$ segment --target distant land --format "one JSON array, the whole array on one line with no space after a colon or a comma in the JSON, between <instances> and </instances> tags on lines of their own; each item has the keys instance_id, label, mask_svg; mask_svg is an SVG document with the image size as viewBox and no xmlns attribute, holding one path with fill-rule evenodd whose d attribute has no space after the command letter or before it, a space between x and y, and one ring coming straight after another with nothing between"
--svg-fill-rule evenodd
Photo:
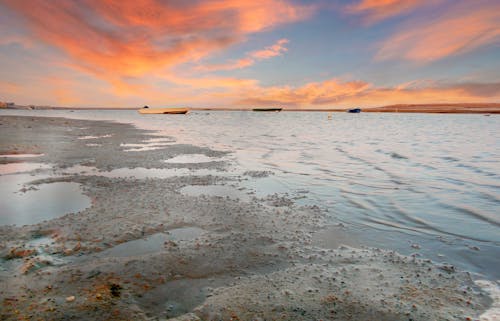
<instances>
[{"instance_id":1,"label":"distant land","mask_svg":"<svg viewBox=\"0 0 500 321\"><path fill-rule=\"evenodd\" d=\"M500 114L500 103L442 103L438 104L400 104L376 107L368 107L362 108L362 112L379 112L402 113L458 113L471 114L475 113L486 114ZM43 110L48 110L52 109L57 110L135 110L141 107L126 107L122 108L100 107L64 107L48 106L26 105L16 105L10 102L7 107L5 103L0 105L0 109L20 109ZM345 112L351 108L288 108L285 106L280 106L285 111L316 112ZM228 108L208 107L204 108L188 107L190 110L207 111L239 111L250 110L254 107L244 108Z\"/></svg>"},{"instance_id":2,"label":"distant land","mask_svg":"<svg viewBox=\"0 0 500 321\"><path fill-rule=\"evenodd\" d=\"M366 112L393 112L416 113L483 113L496 114L500 113L500 103L479 103L475 104L467 103L461 103L459 104L401 104L362 109Z\"/></svg>"}]
</instances>

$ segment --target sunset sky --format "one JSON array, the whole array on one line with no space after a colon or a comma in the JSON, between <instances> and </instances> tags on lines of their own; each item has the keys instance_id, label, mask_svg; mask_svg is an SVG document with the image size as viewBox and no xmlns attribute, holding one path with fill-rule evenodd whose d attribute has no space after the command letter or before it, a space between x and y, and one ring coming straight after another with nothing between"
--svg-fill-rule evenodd
<instances>
[{"instance_id":1,"label":"sunset sky","mask_svg":"<svg viewBox=\"0 0 500 321\"><path fill-rule=\"evenodd\" d=\"M373 0L339 1L259 0L168 1L162 0L88 0L62 1L40 0L0 0L0 101L12 101L21 104L85 107L130 107L146 105L152 106L231 107L274 106L301 108L367 107L401 103L500 102L500 0Z\"/></svg>"}]
</instances>

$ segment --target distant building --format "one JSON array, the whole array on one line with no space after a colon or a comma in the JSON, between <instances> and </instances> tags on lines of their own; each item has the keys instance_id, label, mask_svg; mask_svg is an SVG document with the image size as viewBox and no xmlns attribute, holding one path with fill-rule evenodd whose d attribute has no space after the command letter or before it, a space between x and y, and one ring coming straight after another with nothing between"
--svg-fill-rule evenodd
<instances>
[{"instance_id":1,"label":"distant building","mask_svg":"<svg viewBox=\"0 0 500 321\"><path fill-rule=\"evenodd\" d=\"M7 107L7 103L5 102L0 102L0 108L6 108Z\"/></svg>"},{"instance_id":2,"label":"distant building","mask_svg":"<svg viewBox=\"0 0 500 321\"><path fill-rule=\"evenodd\" d=\"M8 102L6 103L7 107L15 107L15 103L13 102Z\"/></svg>"}]
</instances>

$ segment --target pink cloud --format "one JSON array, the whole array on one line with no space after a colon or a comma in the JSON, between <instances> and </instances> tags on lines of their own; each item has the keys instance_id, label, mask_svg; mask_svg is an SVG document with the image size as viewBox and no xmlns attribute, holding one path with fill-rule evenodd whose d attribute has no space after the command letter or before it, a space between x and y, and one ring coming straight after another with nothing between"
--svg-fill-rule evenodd
<instances>
[{"instance_id":1,"label":"pink cloud","mask_svg":"<svg viewBox=\"0 0 500 321\"><path fill-rule=\"evenodd\" d=\"M437 1L405 0L360 0L358 3L346 6L346 11L351 14L361 15L363 17L366 24L373 24L386 19L399 15L408 13L417 8Z\"/></svg>"},{"instance_id":2,"label":"pink cloud","mask_svg":"<svg viewBox=\"0 0 500 321\"><path fill-rule=\"evenodd\" d=\"M290 41L287 39L279 39L274 45L267 47L263 50L256 51L251 53L250 57L261 60L266 59L280 55L288 50L285 46Z\"/></svg>"},{"instance_id":3,"label":"pink cloud","mask_svg":"<svg viewBox=\"0 0 500 321\"><path fill-rule=\"evenodd\" d=\"M473 51L481 47L500 43L500 2L475 1L455 6L438 17L430 21L422 20L410 23L405 26L383 42L376 55L376 60L402 59L422 63L430 62L444 58Z\"/></svg>"},{"instance_id":4,"label":"pink cloud","mask_svg":"<svg viewBox=\"0 0 500 321\"><path fill-rule=\"evenodd\" d=\"M231 70L240 69L248 67L254 65L258 61L269 59L273 57L279 56L288 50L285 46L290 41L287 39L280 39L274 44L262 50L254 51L250 53L245 57L237 60L222 64L204 64L200 65L195 69L202 71L208 71Z\"/></svg>"}]
</instances>

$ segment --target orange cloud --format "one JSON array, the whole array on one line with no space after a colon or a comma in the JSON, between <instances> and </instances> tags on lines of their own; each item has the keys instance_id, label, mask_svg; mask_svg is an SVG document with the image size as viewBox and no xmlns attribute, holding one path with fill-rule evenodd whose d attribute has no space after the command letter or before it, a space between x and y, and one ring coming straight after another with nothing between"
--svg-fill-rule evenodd
<instances>
[{"instance_id":1,"label":"orange cloud","mask_svg":"<svg viewBox=\"0 0 500 321\"><path fill-rule=\"evenodd\" d=\"M429 4L428 1L414 0L363 0L357 3L346 7L346 11L351 14L363 15L366 24L372 24L398 15L407 13L415 9L420 6Z\"/></svg>"},{"instance_id":2,"label":"orange cloud","mask_svg":"<svg viewBox=\"0 0 500 321\"><path fill-rule=\"evenodd\" d=\"M20 87L18 84L12 82L6 81L0 81L0 93L3 97L4 94L5 96L15 94L19 92L21 88Z\"/></svg>"},{"instance_id":3,"label":"orange cloud","mask_svg":"<svg viewBox=\"0 0 500 321\"><path fill-rule=\"evenodd\" d=\"M232 70L245 68L254 65L255 62L256 61L250 58L246 57L241 59L222 64L206 64L200 65L195 68L198 71L203 71L208 72L226 70Z\"/></svg>"},{"instance_id":4,"label":"orange cloud","mask_svg":"<svg viewBox=\"0 0 500 321\"><path fill-rule=\"evenodd\" d=\"M249 55L253 58L262 60L281 55L282 53L287 51L288 49L283 46L290 42L289 41L288 39L280 39L273 45L262 50L253 52Z\"/></svg>"},{"instance_id":5,"label":"orange cloud","mask_svg":"<svg viewBox=\"0 0 500 321\"><path fill-rule=\"evenodd\" d=\"M247 90L247 97L239 100L235 103L250 106L278 105L286 107L314 107L318 108L359 106L366 107L371 107L391 104L418 103L453 103L476 102L490 102L500 99L500 83L492 83L488 84L476 83L448 84L437 84L433 82L427 82L419 81L389 88L377 87L362 81L354 81L344 82L337 79L332 79L322 82L313 82L297 88L287 86L281 87L271 87L265 88L257 87Z\"/></svg>"},{"instance_id":6,"label":"orange cloud","mask_svg":"<svg viewBox=\"0 0 500 321\"><path fill-rule=\"evenodd\" d=\"M261 60L265 60L273 57L282 55L282 53L288 50L285 46L285 44L289 43L289 39L280 39L274 44L262 50L255 51L250 53L244 58L238 60L223 64L204 64L197 67L196 70L203 71L208 71L231 70L240 69L254 65L257 61Z\"/></svg>"},{"instance_id":7,"label":"orange cloud","mask_svg":"<svg viewBox=\"0 0 500 321\"><path fill-rule=\"evenodd\" d=\"M336 79L333 79L322 82L317 82L309 83L301 87L295 88L287 86L282 87L278 86L265 88L256 88L248 93L250 97L239 102L245 104L261 104L274 103L283 104L289 106L297 106L320 105L335 103L344 100L348 97L358 95L369 88L370 84L362 81L342 82Z\"/></svg>"},{"instance_id":8,"label":"orange cloud","mask_svg":"<svg viewBox=\"0 0 500 321\"><path fill-rule=\"evenodd\" d=\"M496 101L500 100L500 83L483 84L481 83L464 83L462 84L455 84L432 87L412 88L401 89L395 88L380 88L372 90L361 95L355 99L345 101L346 105L376 106L380 106L392 104L412 104L416 103L420 104L433 103L476 103Z\"/></svg>"},{"instance_id":9,"label":"orange cloud","mask_svg":"<svg viewBox=\"0 0 500 321\"><path fill-rule=\"evenodd\" d=\"M6 4L26 19L37 37L44 42L60 49L68 55L73 66L107 81L119 89L126 86L127 77L137 77L159 72L186 62L196 61L242 40L250 33L260 32L283 24L305 19L313 13L315 7L295 4L285 0L227 1L168 2L156 0L127 1L109 0L63 1L38 0L28 1L5 0Z\"/></svg>"},{"instance_id":10,"label":"orange cloud","mask_svg":"<svg viewBox=\"0 0 500 321\"><path fill-rule=\"evenodd\" d=\"M66 88L62 87L54 87L51 92L53 95L59 106L72 106L77 105L83 103L82 100L75 96L75 94L70 90Z\"/></svg>"},{"instance_id":11,"label":"orange cloud","mask_svg":"<svg viewBox=\"0 0 500 321\"><path fill-rule=\"evenodd\" d=\"M376 60L403 59L423 63L437 60L450 56L466 53L488 45L498 43L500 39L500 2L473 1L461 6L457 6L431 21L420 21L409 24L405 27L383 42L376 56Z\"/></svg>"}]
</instances>

